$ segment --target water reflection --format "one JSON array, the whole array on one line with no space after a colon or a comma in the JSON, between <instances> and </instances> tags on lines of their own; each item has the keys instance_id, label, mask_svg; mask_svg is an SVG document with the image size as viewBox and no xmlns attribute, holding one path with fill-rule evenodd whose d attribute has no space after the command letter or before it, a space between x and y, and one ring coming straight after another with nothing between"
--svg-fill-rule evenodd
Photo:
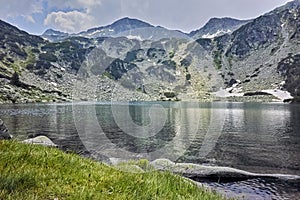
<instances>
[{"instance_id":1,"label":"water reflection","mask_svg":"<svg viewBox=\"0 0 300 200\"><path fill-rule=\"evenodd\" d=\"M162 103L166 116L166 121L162 129L154 135L147 138L138 138L121 129L115 122L110 104L78 104L76 108L69 104L54 104L48 105L38 104L16 105L1 105L0 116L6 123L11 133L21 139L41 135L46 135L66 149L77 151L86 151L85 147L89 150L93 149L113 157L130 157L130 153L134 157L145 157L152 159L164 156L184 162L205 163L229 166L255 172L284 173L299 174L300 132L300 107L296 105L273 104L239 103L216 104L178 103ZM153 103L137 103L128 105L130 116L136 125L150 125L149 111ZM212 110L218 110L218 115L224 115L225 121L224 126L220 129L210 133L212 135L221 133L220 137L213 137L207 140L208 132L211 122L217 124L216 115L212 117ZM208 143L216 144L213 150L205 157L201 151L204 141ZM75 127L74 116L77 116L79 123ZM95 122L91 113L95 113L97 121ZM117 105L121 107L127 105Z\"/></svg>"},{"instance_id":2,"label":"water reflection","mask_svg":"<svg viewBox=\"0 0 300 200\"><path fill-rule=\"evenodd\" d=\"M57 104L45 105L41 104L15 105L1 105L0 116L6 123L11 133L21 139L39 135L46 135L65 148L77 151L85 150L83 144L89 149L96 148L99 152L103 151L110 156L121 156L129 157L130 152L136 157L146 157L152 159L164 156L184 162L205 163L230 166L255 172L286 173L299 174L300 133L300 107L296 105L272 104L238 103L219 104L217 108L211 109L215 104L181 103L162 103L167 119L162 129L153 136L146 138L139 138L134 136L118 127L114 119L110 104L83 105L79 104L75 113L72 104ZM215 147L207 156L203 156L200 151L207 134L211 122L217 124L216 116L212 117L212 110L218 110L218 115L224 115L225 121L222 130L216 130L210 134L221 132L221 136L215 142L214 138L205 142L217 143ZM129 105L130 116L135 124L140 126L150 124L149 110L153 104L149 103L139 103ZM74 114L79 118L79 127L75 127ZM96 116L97 122L93 122L93 111ZM121 149L121 153L115 151Z\"/></svg>"},{"instance_id":3,"label":"water reflection","mask_svg":"<svg viewBox=\"0 0 300 200\"><path fill-rule=\"evenodd\" d=\"M218 191L222 193L226 196L230 198L235 198L246 200L284 200L288 199L295 200L299 199L300 195L300 183L289 183L281 181L262 179L252 179L244 181L237 182L219 183L207 182L203 184L208 185L214 188Z\"/></svg>"},{"instance_id":4,"label":"water reflection","mask_svg":"<svg viewBox=\"0 0 300 200\"><path fill-rule=\"evenodd\" d=\"M40 135L46 135L65 150L69 150L86 155L92 154L125 159L138 158L146 158L152 160L163 157L180 162L189 162L214 165L228 166L258 173L282 173L300 175L300 105L245 103L186 103L180 102L172 103L166 102L161 104L166 115L166 120L162 129L155 134L150 133L148 137L137 137L129 132L131 123L126 127L120 128L115 121L110 103L101 103L95 104L91 103L77 104L52 104L0 105L0 118L3 119L11 133L19 139L23 139ZM238 190L245 191L258 189L259 193L257 199L267 197L263 191L269 192L270 188L276 192L271 193L271 199L292 198L299 195L299 182L297 186L271 182L263 183L259 180L253 180L243 186L244 182L234 183L226 185L220 183L222 188L228 187L230 191ZM151 106L157 103L133 103L128 105L122 104L115 104L116 108L128 109L132 121L138 126L146 126L152 123L149 114ZM127 118L122 119L125 126ZM269 184L276 184L273 188ZM213 186L218 188L217 183Z\"/></svg>"},{"instance_id":5,"label":"water reflection","mask_svg":"<svg viewBox=\"0 0 300 200\"><path fill-rule=\"evenodd\" d=\"M79 105L75 108L76 123L79 134L86 147L89 149L93 149L98 148L98 151L103 153L108 157L127 158L138 158L143 157L151 160L159 158L167 158L175 161L179 156L183 155L184 151L189 147L196 135L201 114L198 103L190 107L180 103L174 104L164 103L162 105L167 118L163 127L156 133L150 132L148 138L144 137L145 133L143 133L143 137L138 137L138 134L132 134L130 130L132 123L128 123L125 128L127 118L117 120L124 120L123 129L118 126L113 115L111 105L96 105L87 107ZM137 125L142 126L146 126L151 123L149 115L151 108L154 105L149 103L141 105L117 105L120 106L128 107L132 121Z\"/></svg>"},{"instance_id":6,"label":"water reflection","mask_svg":"<svg viewBox=\"0 0 300 200\"><path fill-rule=\"evenodd\" d=\"M215 150L208 157L208 159L218 165L222 164L228 166L236 167L254 172L283 173L299 173L299 156L298 158L300 139L298 127L292 127L295 121L299 120L298 116L291 119L292 113L299 112L299 106L274 105L254 104L231 104L227 117L222 136L219 139ZM287 141L294 144L287 145Z\"/></svg>"}]
</instances>

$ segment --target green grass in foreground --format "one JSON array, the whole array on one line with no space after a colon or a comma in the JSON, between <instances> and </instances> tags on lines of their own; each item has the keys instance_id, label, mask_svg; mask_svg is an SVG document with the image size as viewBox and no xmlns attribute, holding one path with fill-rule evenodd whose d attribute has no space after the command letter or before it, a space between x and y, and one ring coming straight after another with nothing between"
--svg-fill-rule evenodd
<instances>
[{"instance_id":1,"label":"green grass in foreground","mask_svg":"<svg viewBox=\"0 0 300 200\"><path fill-rule=\"evenodd\" d=\"M128 173L118 170L106 165L72 154L67 154L57 149L33 145L22 144L15 141L0 141L0 199L11 199L15 200L34 199L95 199L103 200L108 199L162 199L166 200L171 199L198 199L205 200L212 199L216 200L223 199L220 195L205 191L179 176L175 176L170 173L166 173L154 171L146 173Z\"/></svg>"}]
</instances>

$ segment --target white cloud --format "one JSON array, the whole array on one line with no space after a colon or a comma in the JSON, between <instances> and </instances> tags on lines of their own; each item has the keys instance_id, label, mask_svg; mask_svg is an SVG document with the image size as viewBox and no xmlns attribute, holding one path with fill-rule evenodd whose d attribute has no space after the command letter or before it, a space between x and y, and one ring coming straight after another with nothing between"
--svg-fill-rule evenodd
<instances>
[{"instance_id":1,"label":"white cloud","mask_svg":"<svg viewBox=\"0 0 300 200\"><path fill-rule=\"evenodd\" d=\"M50 7L54 7L59 9L63 9L67 8L72 9L85 9L89 14L89 10L94 7L100 6L102 2L102 0L63 0L65 1L59 0L52 0L48 2L49 6Z\"/></svg>"},{"instance_id":2,"label":"white cloud","mask_svg":"<svg viewBox=\"0 0 300 200\"><path fill-rule=\"evenodd\" d=\"M19 16L23 17L27 21L34 23L35 21L32 16L34 14L43 12L43 4L42 0L33 0L35 1L29 0L8 0L10 1L4 0L0 0L0 18L6 19L19 17Z\"/></svg>"},{"instance_id":3,"label":"white cloud","mask_svg":"<svg viewBox=\"0 0 300 200\"><path fill-rule=\"evenodd\" d=\"M17 17L21 15L25 16L34 14L35 13L41 13L43 10L42 0L35 0L34 1L30 0L21 0L23 1L17 0L8 0L10 1L4 0L0 0L0 16L5 18L8 17Z\"/></svg>"},{"instance_id":4,"label":"white cloud","mask_svg":"<svg viewBox=\"0 0 300 200\"><path fill-rule=\"evenodd\" d=\"M87 29L97 25L95 22L95 17L98 14L92 11L101 7L102 0L63 0L65 1L59 0L52 0L48 2L48 7L58 9L63 11L49 13L44 21L44 24L58 30L68 32L79 32ZM68 12L62 10L66 9L73 10Z\"/></svg>"},{"instance_id":5,"label":"white cloud","mask_svg":"<svg viewBox=\"0 0 300 200\"><path fill-rule=\"evenodd\" d=\"M94 25L94 17L88 14L83 12L76 11L64 12L61 11L57 12L53 12L49 14L48 15L44 21L45 25L53 27L55 29L67 32L77 32L85 30L89 28Z\"/></svg>"}]
</instances>

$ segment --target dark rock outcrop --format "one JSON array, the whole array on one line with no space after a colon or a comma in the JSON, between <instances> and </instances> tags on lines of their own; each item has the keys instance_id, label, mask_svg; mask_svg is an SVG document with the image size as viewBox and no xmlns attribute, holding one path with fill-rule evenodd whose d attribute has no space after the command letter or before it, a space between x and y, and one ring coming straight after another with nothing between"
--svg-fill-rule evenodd
<instances>
[{"instance_id":1,"label":"dark rock outcrop","mask_svg":"<svg viewBox=\"0 0 300 200\"><path fill-rule=\"evenodd\" d=\"M12 136L10 135L8 130L3 121L3 120L0 119L0 140L5 140L12 139Z\"/></svg>"},{"instance_id":2,"label":"dark rock outcrop","mask_svg":"<svg viewBox=\"0 0 300 200\"><path fill-rule=\"evenodd\" d=\"M277 69L280 74L284 77L286 81L285 80L284 88L289 91L292 95L298 99L300 96L300 54L295 54L297 55L291 55L284 59L278 64L278 68Z\"/></svg>"}]
</instances>

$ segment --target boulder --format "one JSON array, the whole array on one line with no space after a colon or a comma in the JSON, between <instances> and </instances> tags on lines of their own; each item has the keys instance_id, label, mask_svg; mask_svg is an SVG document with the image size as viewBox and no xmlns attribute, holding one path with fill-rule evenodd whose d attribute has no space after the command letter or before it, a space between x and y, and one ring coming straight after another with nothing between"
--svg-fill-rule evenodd
<instances>
[{"instance_id":1,"label":"boulder","mask_svg":"<svg viewBox=\"0 0 300 200\"><path fill-rule=\"evenodd\" d=\"M10 135L8 130L3 121L3 120L0 119L0 140L8 140L13 138L12 135Z\"/></svg>"},{"instance_id":2,"label":"boulder","mask_svg":"<svg viewBox=\"0 0 300 200\"><path fill-rule=\"evenodd\" d=\"M165 171L170 171L172 172L194 180L205 179L215 179L223 181L231 181L244 180L254 178L266 178L277 179L294 182L300 182L300 176L294 175L269 174L263 174L253 173L233 168L227 167L211 166L195 164L187 163L175 163L169 160L165 159L158 159L150 163L151 166L158 170Z\"/></svg>"},{"instance_id":3,"label":"boulder","mask_svg":"<svg viewBox=\"0 0 300 200\"><path fill-rule=\"evenodd\" d=\"M222 167L208 166L195 164L187 163L174 163L168 160L163 159L159 159L152 162L152 166L159 170L161 170L165 171L166 170L174 172L172 173L180 174L186 177L191 178L216 178L231 179L229 178L236 179L246 179L257 176L254 174L240 170L235 169L227 167Z\"/></svg>"},{"instance_id":4,"label":"boulder","mask_svg":"<svg viewBox=\"0 0 300 200\"><path fill-rule=\"evenodd\" d=\"M234 85L238 83L238 81L234 79L231 79L228 83L228 87L232 87Z\"/></svg>"},{"instance_id":5,"label":"boulder","mask_svg":"<svg viewBox=\"0 0 300 200\"><path fill-rule=\"evenodd\" d=\"M23 143L32 144L34 144L46 146L56 147L59 145L57 145L53 142L48 137L44 136L40 136L30 139L24 140Z\"/></svg>"}]
</instances>

